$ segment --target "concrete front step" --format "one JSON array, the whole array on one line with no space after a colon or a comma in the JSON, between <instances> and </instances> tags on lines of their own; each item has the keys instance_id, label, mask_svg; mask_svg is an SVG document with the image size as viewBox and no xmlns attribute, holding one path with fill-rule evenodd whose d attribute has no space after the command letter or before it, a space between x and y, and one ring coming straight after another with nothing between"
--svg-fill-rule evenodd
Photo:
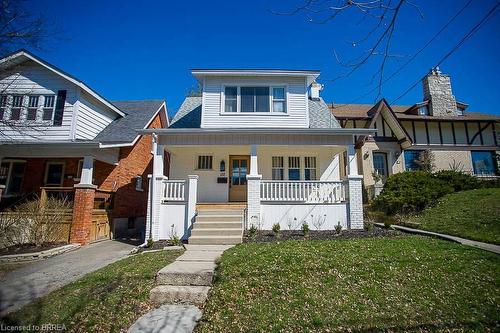
<instances>
[{"instance_id":1,"label":"concrete front step","mask_svg":"<svg viewBox=\"0 0 500 333\"><path fill-rule=\"evenodd\" d=\"M201 286L211 286L216 264L212 261L206 261L202 262L198 261L174 261L173 263L163 268L157 273L156 280L156 285L173 285L186 286L190 285Z\"/></svg>"},{"instance_id":2,"label":"concrete front step","mask_svg":"<svg viewBox=\"0 0 500 333\"><path fill-rule=\"evenodd\" d=\"M241 222L243 218L244 217L240 215L220 214L211 214L207 215L203 214L203 215L198 214L196 217L196 222Z\"/></svg>"},{"instance_id":3,"label":"concrete front step","mask_svg":"<svg viewBox=\"0 0 500 333\"><path fill-rule=\"evenodd\" d=\"M191 233L191 237L195 236L217 236L215 235L222 236L241 236L242 234L242 228L238 227L240 228L193 228Z\"/></svg>"},{"instance_id":4,"label":"concrete front step","mask_svg":"<svg viewBox=\"0 0 500 333\"><path fill-rule=\"evenodd\" d=\"M153 288L150 292L150 300L159 305L164 304L190 304L200 306L202 306L207 298L210 287L206 286L191 286L177 285L173 286L169 285L160 285Z\"/></svg>"},{"instance_id":5,"label":"concrete front step","mask_svg":"<svg viewBox=\"0 0 500 333\"><path fill-rule=\"evenodd\" d=\"M241 209L197 209L198 216L199 215L236 215L243 216L243 210Z\"/></svg>"},{"instance_id":6,"label":"concrete front step","mask_svg":"<svg viewBox=\"0 0 500 333\"><path fill-rule=\"evenodd\" d=\"M193 225L193 229L191 230L202 229L237 229L235 228L242 229L243 227L243 223L241 222L201 222L195 221Z\"/></svg>"},{"instance_id":7,"label":"concrete front step","mask_svg":"<svg viewBox=\"0 0 500 333\"><path fill-rule=\"evenodd\" d=\"M238 236L214 236L193 236L189 237L189 244L208 245L225 245L238 244L242 243L242 236L241 234Z\"/></svg>"}]
</instances>

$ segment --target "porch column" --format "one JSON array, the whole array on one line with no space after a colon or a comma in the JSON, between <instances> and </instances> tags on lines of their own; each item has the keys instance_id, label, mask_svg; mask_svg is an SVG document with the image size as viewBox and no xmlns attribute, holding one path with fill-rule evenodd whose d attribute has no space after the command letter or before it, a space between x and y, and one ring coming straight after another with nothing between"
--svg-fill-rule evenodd
<instances>
[{"instance_id":1,"label":"porch column","mask_svg":"<svg viewBox=\"0 0 500 333\"><path fill-rule=\"evenodd\" d=\"M183 231L183 238L187 239L189 236L189 231L194 221L195 216L196 212L197 196L197 187L199 176L197 175L188 175L188 188L187 205L187 209L186 224Z\"/></svg>"},{"instance_id":2,"label":"porch column","mask_svg":"<svg viewBox=\"0 0 500 333\"><path fill-rule=\"evenodd\" d=\"M348 169L349 173L347 177L346 187L346 193L348 197L348 213L349 229L363 229L363 209L362 184L363 176L358 174L357 159L357 154L354 145L348 145Z\"/></svg>"},{"instance_id":3,"label":"porch column","mask_svg":"<svg viewBox=\"0 0 500 333\"><path fill-rule=\"evenodd\" d=\"M260 187L262 176L258 174L258 167L257 148L256 144L251 146L250 167L250 172L247 176L247 226L254 225L259 228L260 222Z\"/></svg>"},{"instance_id":4,"label":"porch column","mask_svg":"<svg viewBox=\"0 0 500 333\"><path fill-rule=\"evenodd\" d=\"M94 160L92 156L85 156L84 158L80 183L74 185L75 189L73 208L73 215L70 236L70 243L78 243L84 245L89 243L91 235L92 221L92 216L94 205L95 193L97 186L92 184Z\"/></svg>"},{"instance_id":5,"label":"porch column","mask_svg":"<svg viewBox=\"0 0 500 333\"><path fill-rule=\"evenodd\" d=\"M160 210L162 191L162 181L168 178L163 175L164 162L163 158L164 152L164 146L158 144L158 136L153 132L152 137L153 171L152 175L148 175L149 180L148 203L146 226L146 234L145 241L151 239L155 241L159 240L160 224L161 219Z\"/></svg>"},{"instance_id":6,"label":"porch column","mask_svg":"<svg viewBox=\"0 0 500 333\"><path fill-rule=\"evenodd\" d=\"M0 185L0 202L1 202L3 194L5 190L5 185ZM2 157L0 155L0 167L2 162Z\"/></svg>"}]
</instances>

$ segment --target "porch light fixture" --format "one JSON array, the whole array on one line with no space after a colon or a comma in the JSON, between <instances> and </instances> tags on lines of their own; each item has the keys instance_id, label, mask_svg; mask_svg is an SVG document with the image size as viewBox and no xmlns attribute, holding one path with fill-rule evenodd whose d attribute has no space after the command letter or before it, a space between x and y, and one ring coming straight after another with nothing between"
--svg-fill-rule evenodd
<instances>
[{"instance_id":1,"label":"porch light fixture","mask_svg":"<svg viewBox=\"0 0 500 333\"><path fill-rule=\"evenodd\" d=\"M225 172L225 161L223 160L221 160L220 165L220 172Z\"/></svg>"}]
</instances>

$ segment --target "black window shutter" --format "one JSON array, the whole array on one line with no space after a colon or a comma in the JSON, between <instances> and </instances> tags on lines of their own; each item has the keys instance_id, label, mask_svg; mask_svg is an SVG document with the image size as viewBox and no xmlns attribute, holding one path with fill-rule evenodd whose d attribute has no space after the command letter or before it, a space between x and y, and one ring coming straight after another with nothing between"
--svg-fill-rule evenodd
<instances>
[{"instance_id":1,"label":"black window shutter","mask_svg":"<svg viewBox=\"0 0 500 333\"><path fill-rule=\"evenodd\" d=\"M58 90L56 103L53 126L61 126L62 124L64 110L66 95L67 91L65 90Z\"/></svg>"}]
</instances>

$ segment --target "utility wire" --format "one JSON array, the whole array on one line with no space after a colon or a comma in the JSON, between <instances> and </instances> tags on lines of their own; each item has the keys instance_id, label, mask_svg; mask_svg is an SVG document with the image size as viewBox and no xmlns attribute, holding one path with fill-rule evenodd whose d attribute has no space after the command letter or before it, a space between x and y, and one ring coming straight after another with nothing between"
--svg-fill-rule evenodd
<instances>
[{"instance_id":1,"label":"utility wire","mask_svg":"<svg viewBox=\"0 0 500 333\"><path fill-rule=\"evenodd\" d=\"M439 66L445 61L454 53L471 37L495 14L496 9L500 6L500 2L497 2L479 22L472 28L469 31L451 50L442 57L434 67L434 68ZM406 90L389 104L392 104L399 100L403 97L407 95L414 87L420 83L425 76L425 75L414 83Z\"/></svg>"}]
</instances>

